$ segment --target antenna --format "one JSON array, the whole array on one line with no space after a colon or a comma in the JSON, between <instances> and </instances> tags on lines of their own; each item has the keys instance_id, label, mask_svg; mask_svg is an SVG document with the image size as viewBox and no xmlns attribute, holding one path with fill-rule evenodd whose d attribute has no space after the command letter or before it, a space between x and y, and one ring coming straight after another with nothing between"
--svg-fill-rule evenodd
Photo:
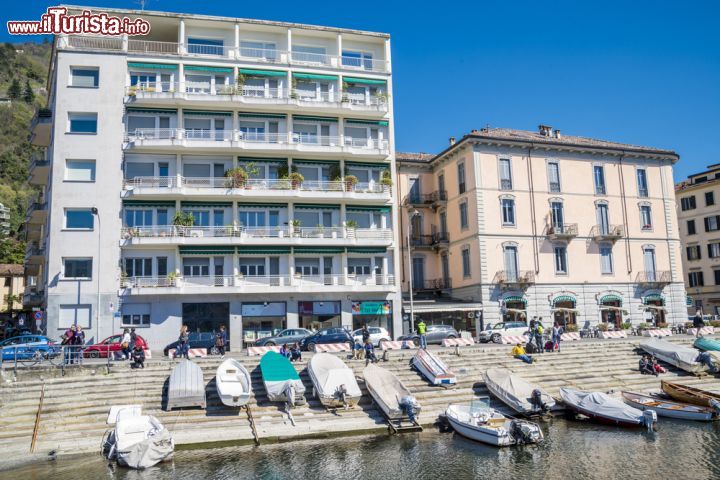
<instances>
[{"instance_id":1,"label":"antenna","mask_svg":"<svg viewBox=\"0 0 720 480\"><path fill-rule=\"evenodd\" d=\"M140 10L143 11L145 10L146 3L150 2L148 1L150 0L135 0L135 4L136 2L139 6L140 4Z\"/></svg>"}]
</instances>

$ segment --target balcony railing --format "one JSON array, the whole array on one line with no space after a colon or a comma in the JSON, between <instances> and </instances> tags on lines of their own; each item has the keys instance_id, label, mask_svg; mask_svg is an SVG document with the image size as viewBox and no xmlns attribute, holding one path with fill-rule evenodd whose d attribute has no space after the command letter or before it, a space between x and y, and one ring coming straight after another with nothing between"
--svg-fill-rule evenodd
<instances>
[{"instance_id":1,"label":"balcony railing","mask_svg":"<svg viewBox=\"0 0 720 480\"><path fill-rule=\"evenodd\" d=\"M591 228L590 237L599 242L604 241L609 241L614 242L623 237L624 235L624 227L621 225L596 225Z\"/></svg>"},{"instance_id":2,"label":"balcony railing","mask_svg":"<svg viewBox=\"0 0 720 480\"><path fill-rule=\"evenodd\" d=\"M273 63L279 62L287 58L287 51L274 49L239 47L239 57L259 61L263 61Z\"/></svg>"},{"instance_id":3,"label":"balcony railing","mask_svg":"<svg viewBox=\"0 0 720 480\"><path fill-rule=\"evenodd\" d=\"M535 272L531 271L508 271L504 270L502 271L498 271L496 275L495 281L503 287L524 289L535 283Z\"/></svg>"},{"instance_id":4,"label":"balcony railing","mask_svg":"<svg viewBox=\"0 0 720 480\"><path fill-rule=\"evenodd\" d=\"M388 241L392 240L392 230L380 228L314 227L266 226L261 227L229 226L212 227L208 226L189 226L162 225L158 226L147 226L123 227L121 231L121 238L125 239L144 238L212 238L216 237L245 239L262 238L291 238L314 239L342 239L383 240Z\"/></svg>"},{"instance_id":5,"label":"balcony railing","mask_svg":"<svg viewBox=\"0 0 720 480\"><path fill-rule=\"evenodd\" d=\"M449 241L449 236L448 232L436 232L432 234L433 240L433 246L440 248L440 247L447 248Z\"/></svg>"},{"instance_id":6,"label":"balcony railing","mask_svg":"<svg viewBox=\"0 0 720 480\"><path fill-rule=\"evenodd\" d=\"M409 237L410 245L414 248L428 248L432 247L434 243L434 239L433 235L413 235Z\"/></svg>"},{"instance_id":7,"label":"balcony railing","mask_svg":"<svg viewBox=\"0 0 720 480\"><path fill-rule=\"evenodd\" d=\"M444 278L438 278L436 279L425 279L420 285L416 285L413 281L413 290L420 291L427 291L446 290L452 288L450 278L442 279Z\"/></svg>"},{"instance_id":8,"label":"balcony railing","mask_svg":"<svg viewBox=\"0 0 720 480\"><path fill-rule=\"evenodd\" d=\"M128 39L128 52L135 53L167 54L176 55L180 53L178 42L151 41L132 39Z\"/></svg>"},{"instance_id":9,"label":"balcony railing","mask_svg":"<svg viewBox=\"0 0 720 480\"><path fill-rule=\"evenodd\" d=\"M332 60L333 56L325 54L321 54L291 51L291 62L295 64L308 65L327 66L331 65Z\"/></svg>"},{"instance_id":10,"label":"balcony railing","mask_svg":"<svg viewBox=\"0 0 720 480\"><path fill-rule=\"evenodd\" d=\"M575 222L571 224L551 224L546 226L545 234L549 240L569 240L578 236L578 226Z\"/></svg>"},{"instance_id":11,"label":"balcony railing","mask_svg":"<svg viewBox=\"0 0 720 480\"><path fill-rule=\"evenodd\" d=\"M443 190L441 191L436 191L425 194L410 194L406 196L405 204L408 204L419 207L426 207L435 206L447 202L447 192Z\"/></svg>"},{"instance_id":12,"label":"balcony railing","mask_svg":"<svg viewBox=\"0 0 720 480\"><path fill-rule=\"evenodd\" d=\"M331 274L306 276L298 274L294 275L284 274L282 275L229 275L207 276L178 276L154 277L150 276L132 277L122 277L120 283L121 288L150 288L157 289L177 287L197 287L206 288L225 287L250 288L255 287L264 288L293 287L312 287L345 286L349 287L368 286L381 286L385 287L395 285L394 275L375 275Z\"/></svg>"},{"instance_id":13,"label":"balcony railing","mask_svg":"<svg viewBox=\"0 0 720 480\"><path fill-rule=\"evenodd\" d=\"M672 275L670 271L660 271L657 270L653 271L641 271L637 274L635 282L640 285L651 286L658 286L670 284L672 280Z\"/></svg>"},{"instance_id":14,"label":"balcony railing","mask_svg":"<svg viewBox=\"0 0 720 480\"><path fill-rule=\"evenodd\" d=\"M383 60L342 56L341 61L342 65L344 68L378 72L386 72L386 62Z\"/></svg>"},{"instance_id":15,"label":"balcony railing","mask_svg":"<svg viewBox=\"0 0 720 480\"><path fill-rule=\"evenodd\" d=\"M512 180L510 179L502 179L501 178L500 183L501 190L511 190L513 189L512 184Z\"/></svg>"}]
</instances>

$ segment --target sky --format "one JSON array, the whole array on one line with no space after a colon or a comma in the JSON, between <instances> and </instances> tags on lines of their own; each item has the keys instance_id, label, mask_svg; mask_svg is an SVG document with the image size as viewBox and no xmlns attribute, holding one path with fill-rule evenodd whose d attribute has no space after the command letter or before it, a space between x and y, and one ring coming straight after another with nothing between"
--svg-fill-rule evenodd
<instances>
[{"instance_id":1,"label":"sky","mask_svg":"<svg viewBox=\"0 0 720 480\"><path fill-rule=\"evenodd\" d=\"M713 142L720 138L720 35L716 35L720 12L720 2L692 0L680 1L564 1L483 0L434 2L306 2L278 0L269 2L146 0L146 9L286 21L391 33L396 137L396 150L437 153L446 147L449 139L486 126L535 130L540 123L561 129L563 133L676 150L682 158L675 168L676 181L720 161ZM2 20L36 20L52 3L34 0L30 2L5 2ZM139 2L90 0L71 4L139 9ZM2 29L1 41L23 41Z\"/></svg>"}]
</instances>

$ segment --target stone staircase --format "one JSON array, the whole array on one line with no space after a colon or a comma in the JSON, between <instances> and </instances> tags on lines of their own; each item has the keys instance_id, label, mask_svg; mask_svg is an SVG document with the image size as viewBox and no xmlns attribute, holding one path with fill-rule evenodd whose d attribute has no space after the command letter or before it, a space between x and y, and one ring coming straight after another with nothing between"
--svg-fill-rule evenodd
<instances>
[{"instance_id":1,"label":"stone staircase","mask_svg":"<svg viewBox=\"0 0 720 480\"><path fill-rule=\"evenodd\" d=\"M216 394L214 377L220 358L197 359L204 372L208 404L207 409L162 410L163 390L175 362L162 359L149 361L144 370L131 370L127 364L115 364L109 374L102 368L84 368L64 377L37 374L21 376L17 381L6 381L0 388L0 449L6 459L42 455L54 450L58 455L99 452L103 435L109 428L105 422L111 405L141 404L145 413L155 415L173 434L178 448L205 447L253 442L254 438L246 411L224 407ZM420 422L426 427L433 424L450 403L463 402L489 394L482 380L482 373L489 367L507 367L556 396L560 387L571 386L585 390L613 390L660 391L659 378L638 374L638 355L635 350L640 339L565 342L562 352L536 355L536 362L529 366L509 356L510 346L477 346L460 348L458 357L453 349L435 350L457 375L459 383L448 388L431 386L417 373L408 367L413 351L388 351L388 361L379 364L394 372L415 395L422 407ZM269 402L262 384L258 357L238 357L251 373L254 395L250 405L261 444L301 438L314 438L388 431L384 419L360 381L364 395L357 408L332 412L325 410L313 396L313 389L306 368L307 353L304 361L295 365L305 385L308 404L293 409L294 427L279 404ZM714 390L720 390L720 379L713 376L694 377L670 367L669 373L659 377ZM348 364L361 379L365 361L347 360ZM692 337L672 337L671 341L691 345ZM31 446L37 422L37 433L33 452ZM37 420L41 391L43 396L43 404ZM493 406L504 410L503 404L493 400Z\"/></svg>"}]
</instances>

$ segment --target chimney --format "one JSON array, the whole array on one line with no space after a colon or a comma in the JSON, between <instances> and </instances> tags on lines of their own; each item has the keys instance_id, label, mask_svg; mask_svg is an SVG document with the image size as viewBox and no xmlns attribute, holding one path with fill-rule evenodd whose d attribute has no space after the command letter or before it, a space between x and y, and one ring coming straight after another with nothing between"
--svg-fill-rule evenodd
<instances>
[{"instance_id":1,"label":"chimney","mask_svg":"<svg viewBox=\"0 0 720 480\"><path fill-rule=\"evenodd\" d=\"M456 138L454 137L450 137L449 140L449 145L452 146L456 143Z\"/></svg>"},{"instance_id":2,"label":"chimney","mask_svg":"<svg viewBox=\"0 0 720 480\"><path fill-rule=\"evenodd\" d=\"M542 136L548 137L552 136L552 132L553 130L551 126L541 124L541 125L538 126L539 132Z\"/></svg>"},{"instance_id":3,"label":"chimney","mask_svg":"<svg viewBox=\"0 0 720 480\"><path fill-rule=\"evenodd\" d=\"M555 138L560 139L562 138L561 134L561 130L555 128L554 133Z\"/></svg>"}]
</instances>

